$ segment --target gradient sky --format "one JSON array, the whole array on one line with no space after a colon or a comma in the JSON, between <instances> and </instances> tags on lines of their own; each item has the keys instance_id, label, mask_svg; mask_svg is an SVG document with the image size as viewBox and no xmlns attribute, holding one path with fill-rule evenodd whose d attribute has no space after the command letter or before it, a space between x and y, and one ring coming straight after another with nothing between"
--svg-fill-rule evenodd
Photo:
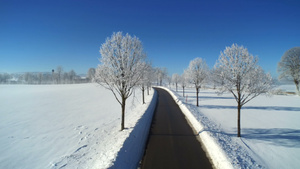
<instances>
[{"instance_id":1,"label":"gradient sky","mask_svg":"<svg viewBox=\"0 0 300 169\"><path fill-rule=\"evenodd\" d=\"M300 46L300 0L200 0L196 1L186 0L157 0L153 1L133 0L23 0L0 0L0 72L43 72L50 71L60 65L67 71L74 69L77 74L86 73L90 67L97 67L100 56L99 49L102 43L115 32L120 31L139 37L143 44L145 50L154 67L166 67L170 75L174 73L182 73L192 59L199 57L204 58L211 69L213 67L221 51L235 43L242 45L247 48L251 54L259 57L259 64L266 72L270 72L273 76L277 76L277 64L285 51L296 46Z\"/></svg>"}]
</instances>

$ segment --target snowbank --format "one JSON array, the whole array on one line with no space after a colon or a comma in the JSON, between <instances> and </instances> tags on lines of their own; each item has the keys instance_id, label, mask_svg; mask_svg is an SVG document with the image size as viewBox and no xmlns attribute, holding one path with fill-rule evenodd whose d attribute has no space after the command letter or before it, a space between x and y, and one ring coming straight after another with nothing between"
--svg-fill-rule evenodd
<instances>
[{"instance_id":1,"label":"snowbank","mask_svg":"<svg viewBox=\"0 0 300 169\"><path fill-rule=\"evenodd\" d=\"M153 96L153 98L149 105L147 110L146 111L136 124L134 128L129 135L124 143L117 156L113 163L113 166L109 167L111 168L138 168L139 163L143 156L151 125L153 114L154 113L157 101L157 95L156 90Z\"/></svg>"}]
</instances>

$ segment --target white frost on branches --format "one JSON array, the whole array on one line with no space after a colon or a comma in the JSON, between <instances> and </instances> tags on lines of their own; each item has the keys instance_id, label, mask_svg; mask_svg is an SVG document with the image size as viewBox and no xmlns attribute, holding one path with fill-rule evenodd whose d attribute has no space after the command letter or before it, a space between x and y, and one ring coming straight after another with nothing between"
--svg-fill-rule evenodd
<instances>
[{"instance_id":1,"label":"white frost on branches","mask_svg":"<svg viewBox=\"0 0 300 169\"><path fill-rule=\"evenodd\" d=\"M148 91L148 95L149 93L149 89L151 85L151 83L153 79L152 76L153 78L153 69L150 63L144 62L142 63L142 68L143 68L140 73L142 74L141 81L140 79L139 85L142 91L142 100L143 104L145 104L144 93L147 87Z\"/></svg>"},{"instance_id":2,"label":"white frost on branches","mask_svg":"<svg viewBox=\"0 0 300 169\"><path fill-rule=\"evenodd\" d=\"M230 47L226 47L226 49L221 53L213 71L215 83L219 85L220 93L227 91L233 94L235 99L238 104L238 137L240 137L240 113L241 107L254 98L261 94L266 93L270 91L272 87L272 78L270 74L265 74L261 67L257 65L259 59L248 53L247 48L234 44Z\"/></svg>"},{"instance_id":3,"label":"white frost on branches","mask_svg":"<svg viewBox=\"0 0 300 169\"><path fill-rule=\"evenodd\" d=\"M165 68L155 68L155 73L157 77L157 85L162 86L163 84L163 79L165 79L166 78L168 73L167 74L167 69Z\"/></svg>"},{"instance_id":4,"label":"white frost on branches","mask_svg":"<svg viewBox=\"0 0 300 169\"><path fill-rule=\"evenodd\" d=\"M187 87L188 81L187 71L185 69L184 73L180 76L180 83L183 90L183 97L185 97L185 92L184 94L185 90L186 85Z\"/></svg>"},{"instance_id":5,"label":"white frost on branches","mask_svg":"<svg viewBox=\"0 0 300 169\"><path fill-rule=\"evenodd\" d=\"M178 90L178 84L180 81L180 75L176 73L172 75L172 82L175 83L176 89L176 93Z\"/></svg>"},{"instance_id":6,"label":"white frost on branches","mask_svg":"<svg viewBox=\"0 0 300 169\"><path fill-rule=\"evenodd\" d=\"M197 106L199 106L198 102L198 98L199 90L203 84L205 79L208 77L209 73L209 69L205 61L200 58L196 58L190 62L189 66L186 71L188 78L193 85L194 83L195 89L196 87L197 102Z\"/></svg>"},{"instance_id":7,"label":"white frost on branches","mask_svg":"<svg viewBox=\"0 0 300 169\"><path fill-rule=\"evenodd\" d=\"M133 87L137 85L143 76L143 71L145 64L144 64L146 56L143 51L142 43L136 36L132 37L128 34L122 36L122 32L113 33L113 34L109 39L108 37L106 41L100 48L100 52L102 57L99 59L101 63L97 68L95 78L97 82L112 91L116 99L120 104L122 108L122 119L121 130L125 129L124 128L124 122L125 104L126 100L132 93Z\"/></svg>"},{"instance_id":8,"label":"white frost on branches","mask_svg":"<svg viewBox=\"0 0 300 169\"><path fill-rule=\"evenodd\" d=\"M257 65L258 61L258 58L252 55L248 52L247 48L234 44L230 47L226 47L226 49L221 53L214 70L215 80L220 87L220 92L222 93L228 91L232 93L235 98L237 102L240 102L242 106L257 96L263 93L267 93L272 87L272 78L270 74L265 74L261 67Z\"/></svg>"},{"instance_id":9,"label":"white frost on branches","mask_svg":"<svg viewBox=\"0 0 300 169\"><path fill-rule=\"evenodd\" d=\"M189 78L191 83L194 84L196 88L200 88L204 81L207 77L209 73L209 69L205 61L201 58L195 58L195 59L191 61L187 70L186 71L187 75Z\"/></svg>"},{"instance_id":10,"label":"white frost on branches","mask_svg":"<svg viewBox=\"0 0 300 169\"><path fill-rule=\"evenodd\" d=\"M286 51L278 64L278 71L280 74L279 79L281 79L285 78L289 80L291 80L295 83L297 92L298 92L298 95L300 95L300 47L295 47Z\"/></svg>"}]
</instances>

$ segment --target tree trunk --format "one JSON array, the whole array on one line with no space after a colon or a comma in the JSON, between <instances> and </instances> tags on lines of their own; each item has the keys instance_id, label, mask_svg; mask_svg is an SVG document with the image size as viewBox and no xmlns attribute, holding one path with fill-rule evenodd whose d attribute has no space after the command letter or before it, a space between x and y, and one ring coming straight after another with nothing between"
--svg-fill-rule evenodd
<instances>
[{"instance_id":1,"label":"tree trunk","mask_svg":"<svg viewBox=\"0 0 300 169\"><path fill-rule=\"evenodd\" d=\"M177 82L176 84L176 92L178 92L177 88L178 88Z\"/></svg>"},{"instance_id":2,"label":"tree trunk","mask_svg":"<svg viewBox=\"0 0 300 169\"><path fill-rule=\"evenodd\" d=\"M238 113L237 126L238 130L237 128L238 131L237 132L237 137L241 137L241 123L240 125L241 117L241 106L239 102L238 104Z\"/></svg>"},{"instance_id":3,"label":"tree trunk","mask_svg":"<svg viewBox=\"0 0 300 169\"><path fill-rule=\"evenodd\" d=\"M142 99L144 105L145 103L144 94L145 88L143 85L142 90Z\"/></svg>"},{"instance_id":4,"label":"tree trunk","mask_svg":"<svg viewBox=\"0 0 300 169\"><path fill-rule=\"evenodd\" d=\"M241 83L240 76L238 76L238 80L239 78L237 85L237 95L238 99L237 101L238 105L237 107L238 111L237 126L237 131L238 129L237 133L237 137L241 137L241 123L240 125L241 117L241 106L242 108L241 101Z\"/></svg>"},{"instance_id":5,"label":"tree trunk","mask_svg":"<svg viewBox=\"0 0 300 169\"><path fill-rule=\"evenodd\" d=\"M300 92L299 89L300 85L299 84L299 80L298 82L295 78L294 81L294 82L296 86L296 91L299 96L300 96Z\"/></svg>"},{"instance_id":6,"label":"tree trunk","mask_svg":"<svg viewBox=\"0 0 300 169\"><path fill-rule=\"evenodd\" d=\"M149 87L147 87L147 95L149 95Z\"/></svg>"},{"instance_id":7,"label":"tree trunk","mask_svg":"<svg viewBox=\"0 0 300 169\"><path fill-rule=\"evenodd\" d=\"M198 108L199 106L199 102L198 104L199 98L198 99L199 92L199 88L196 88L196 93L197 103L196 104Z\"/></svg>"},{"instance_id":8,"label":"tree trunk","mask_svg":"<svg viewBox=\"0 0 300 169\"><path fill-rule=\"evenodd\" d=\"M121 127L121 131L124 130L125 116L125 106L126 100L124 96L122 96L122 106L121 104L122 110L122 116Z\"/></svg>"},{"instance_id":9,"label":"tree trunk","mask_svg":"<svg viewBox=\"0 0 300 169\"><path fill-rule=\"evenodd\" d=\"M183 97L185 97L184 94L185 96L184 90L184 86L183 89Z\"/></svg>"}]
</instances>

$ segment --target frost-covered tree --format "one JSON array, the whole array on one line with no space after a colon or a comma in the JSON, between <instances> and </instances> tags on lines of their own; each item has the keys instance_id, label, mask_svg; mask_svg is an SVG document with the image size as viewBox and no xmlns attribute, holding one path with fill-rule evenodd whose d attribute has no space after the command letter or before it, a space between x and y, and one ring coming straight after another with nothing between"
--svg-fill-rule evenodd
<instances>
[{"instance_id":1,"label":"frost-covered tree","mask_svg":"<svg viewBox=\"0 0 300 169\"><path fill-rule=\"evenodd\" d=\"M185 87L187 86L188 80L187 72L185 70L184 72L180 77L180 83L183 90L183 97L185 97Z\"/></svg>"},{"instance_id":2,"label":"frost-covered tree","mask_svg":"<svg viewBox=\"0 0 300 169\"><path fill-rule=\"evenodd\" d=\"M209 73L209 69L205 61L201 58L196 58L190 62L189 66L186 71L188 78L193 85L194 83L194 85L196 89L196 93L197 101L196 105L199 106L199 97L198 99L200 89L204 82L204 81L207 77Z\"/></svg>"},{"instance_id":3,"label":"frost-covered tree","mask_svg":"<svg viewBox=\"0 0 300 169\"><path fill-rule=\"evenodd\" d=\"M101 56L100 61L101 63L96 70L95 78L98 83L111 91L120 105L122 110L121 129L122 130L124 129L126 100L132 95L133 87L138 84L142 77L143 63L145 62L146 56L143 51L142 43L137 37L133 37L128 34L124 35L123 36L122 32L113 33L113 35L109 38L107 38L105 43L101 45L100 50Z\"/></svg>"},{"instance_id":4,"label":"frost-covered tree","mask_svg":"<svg viewBox=\"0 0 300 169\"><path fill-rule=\"evenodd\" d=\"M176 73L172 75L172 80L174 84L175 82L176 89L176 93L178 90L178 84L180 80L180 75L179 75Z\"/></svg>"},{"instance_id":5,"label":"frost-covered tree","mask_svg":"<svg viewBox=\"0 0 300 169\"><path fill-rule=\"evenodd\" d=\"M283 79L285 78L294 82L296 86L296 89L299 96L300 94L300 53L300 47L293 47L285 52L280 61L278 64L278 71L280 74L279 79Z\"/></svg>"},{"instance_id":6,"label":"frost-covered tree","mask_svg":"<svg viewBox=\"0 0 300 169\"><path fill-rule=\"evenodd\" d=\"M215 82L219 84L220 93L227 91L232 93L237 103L237 111L238 109L237 118L237 136L241 138L241 126L240 122L241 116L241 108L247 103L254 98L261 94L266 93L271 90L272 86L272 79L270 74L265 74L261 67L257 65L258 61L258 57L254 57L253 55L249 54L248 50L242 46L238 46L237 44L234 44L230 47L226 47L224 51L220 55L218 60L215 65L214 70Z\"/></svg>"},{"instance_id":7,"label":"frost-covered tree","mask_svg":"<svg viewBox=\"0 0 300 169\"><path fill-rule=\"evenodd\" d=\"M68 73L69 79L70 84L71 83L75 83L76 76L76 72L73 70L72 70Z\"/></svg>"},{"instance_id":8,"label":"frost-covered tree","mask_svg":"<svg viewBox=\"0 0 300 169\"><path fill-rule=\"evenodd\" d=\"M63 67L61 66L57 66L56 72L57 74L57 83L60 84L62 79L63 69Z\"/></svg>"},{"instance_id":9,"label":"frost-covered tree","mask_svg":"<svg viewBox=\"0 0 300 169\"><path fill-rule=\"evenodd\" d=\"M69 72L64 72L62 76L62 77L64 81L64 83L70 83L70 81Z\"/></svg>"},{"instance_id":10,"label":"frost-covered tree","mask_svg":"<svg viewBox=\"0 0 300 169\"><path fill-rule=\"evenodd\" d=\"M150 63L143 62L142 64L143 64L141 68L144 68L141 71L141 75L142 75L141 79L139 83L139 85L142 91L142 103L145 104L145 94L144 94L147 87L147 84L149 84L149 80L151 80L151 76L153 76L152 71L151 73L152 69L152 65L151 67Z\"/></svg>"},{"instance_id":11,"label":"frost-covered tree","mask_svg":"<svg viewBox=\"0 0 300 169\"><path fill-rule=\"evenodd\" d=\"M0 74L0 83L8 83L6 82L10 79L10 75L7 73L3 73L5 74Z\"/></svg>"},{"instance_id":12,"label":"frost-covered tree","mask_svg":"<svg viewBox=\"0 0 300 169\"><path fill-rule=\"evenodd\" d=\"M38 78L39 84L41 84L43 79L43 73L39 72L41 73L38 73Z\"/></svg>"},{"instance_id":13,"label":"frost-covered tree","mask_svg":"<svg viewBox=\"0 0 300 169\"><path fill-rule=\"evenodd\" d=\"M27 84L33 84L34 80L34 75L32 73L28 72L27 71L24 75L24 79L26 83L27 81Z\"/></svg>"},{"instance_id":14,"label":"frost-covered tree","mask_svg":"<svg viewBox=\"0 0 300 169\"><path fill-rule=\"evenodd\" d=\"M166 78L168 73L166 68L157 68L155 69L156 71L157 81L157 85L158 85L162 86L163 82L163 79Z\"/></svg>"},{"instance_id":15,"label":"frost-covered tree","mask_svg":"<svg viewBox=\"0 0 300 169\"><path fill-rule=\"evenodd\" d=\"M95 72L96 72L95 68L89 68L88 72L87 73L87 77L90 83L91 82L92 82L95 76Z\"/></svg>"},{"instance_id":16,"label":"frost-covered tree","mask_svg":"<svg viewBox=\"0 0 300 169\"><path fill-rule=\"evenodd\" d=\"M149 91L152 86L152 82L154 82L156 77L154 76L152 75L154 75L156 70L154 69L156 68L151 67L149 70L149 72L147 72L148 77L147 82L147 95L149 95Z\"/></svg>"},{"instance_id":17,"label":"frost-covered tree","mask_svg":"<svg viewBox=\"0 0 300 169\"><path fill-rule=\"evenodd\" d=\"M166 77L167 83L168 81L168 86L171 86L172 81L172 77L171 77L167 75Z\"/></svg>"}]
</instances>

